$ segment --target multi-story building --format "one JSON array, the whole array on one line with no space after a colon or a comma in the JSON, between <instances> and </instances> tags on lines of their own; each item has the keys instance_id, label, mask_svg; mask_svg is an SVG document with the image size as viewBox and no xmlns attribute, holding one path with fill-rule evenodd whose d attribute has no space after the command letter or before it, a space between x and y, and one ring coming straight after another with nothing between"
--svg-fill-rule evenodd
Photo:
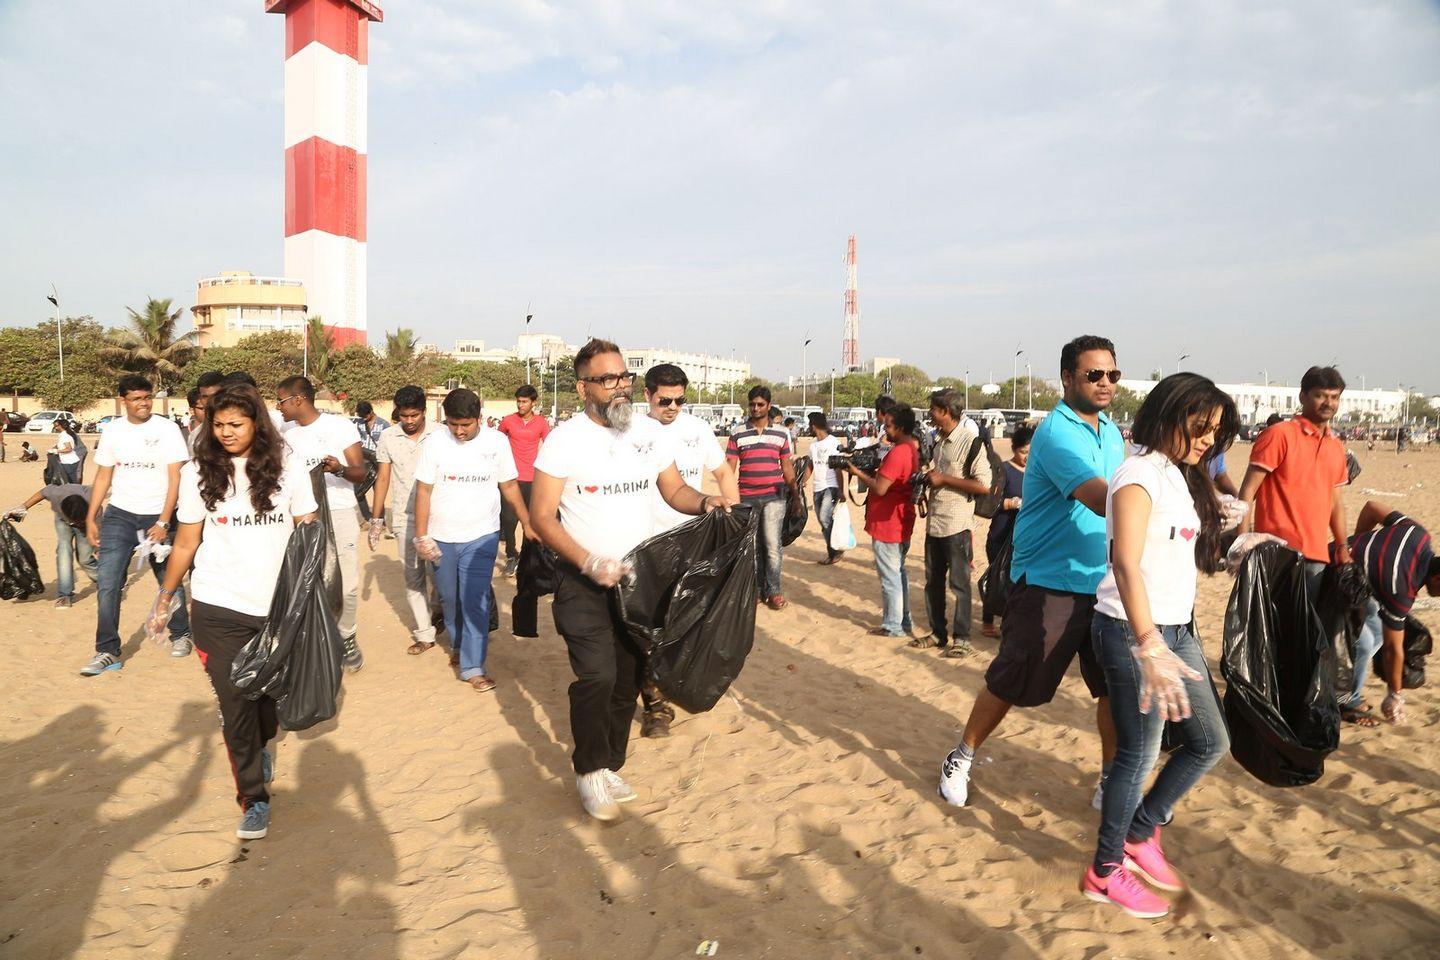
<instances>
[{"instance_id":1,"label":"multi-story building","mask_svg":"<svg viewBox=\"0 0 1440 960\"><path fill-rule=\"evenodd\" d=\"M1218 387L1235 401L1239 415L1244 423L1262 423L1274 413L1288 418L1299 412L1299 386L1279 384L1235 384L1217 383ZM1404 413L1406 393L1402 390L1362 389L1347 388L1342 395L1337 420L1389 422L1400 419ZM1147 396L1158 381L1123 379L1119 384L1141 396Z\"/></svg>"},{"instance_id":2,"label":"multi-story building","mask_svg":"<svg viewBox=\"0 0 1440 960\"><path fill-rule=\"evenodd\" d=\"M703 391L710 391L732 383L742 383L751 377L751 368L748 361L708 354L679 351L668 348L628 348L621 345L627 368L639 378L643 378L645 372L653 366L664 363L674 364L684 370L692 386Z\"/></svg>"},{"instance_id":3,"label":"multi-story building","mask_svg":"<svg viewBox=\"0 0 1440 960\"><path fill-rule=\"evenodd\" d=\"M252 334L279 330L302 333L307 320L307 295L303 283L297 279L255 276L246 271L226 271L215 277L198 280L195 304L191 309L197 333L198 344L202 349L214 346L233 346L241 339Z\"/></svg>"}]
</instances>

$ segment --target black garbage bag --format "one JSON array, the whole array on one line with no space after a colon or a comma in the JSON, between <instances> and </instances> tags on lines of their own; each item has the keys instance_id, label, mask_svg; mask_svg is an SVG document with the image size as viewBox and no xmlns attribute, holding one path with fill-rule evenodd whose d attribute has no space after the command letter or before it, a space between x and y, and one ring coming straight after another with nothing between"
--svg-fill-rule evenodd
<instances>
[{"instance_id":1,"label":"black garbage bag","mask_svg":"<svg viewBox=\"0 0 1440 960\"><path fill-rule=\"evenodd\" d=\"M69 482L68 478L60 461L58 454L51 452L46 454L46 463L43 473L42 478L45 485L62 485Z\"/></svg>"},{"instance_id":2,"label":"black garbage bag","mask_svg":"<svg viewBox=\"0 0 1440 960\"><path fill-rule=\"evenodd\" d=\"M1007 537L993 561L979 579L979 590L981 598L983 614L989 617L1002 617L1006 614L1008 596L1012 586L1010 579L1010 568L1013 551L1013 538Z\"/></svg>"},{"instance_id":3,"label":"black garbage bag","mask_svg":"<svg viewBox=\"0 0 1440 960\"><path fill-rule=\"evenodd\" d=\"M800 537L808 523L809 509L805 491L809 489L808 479L812 470L812 462L808 456L801 456L794 459L794 473L797 483L788 491L786 512L782 528L781 542L783 546L788 546Z\"/></svg>"},{"instance_id":4,"label":"black garbage bag","mask_svg":"<svg viewBox=\"0 0 1440 960\"><path fill-rule=\"evenodd\" d=\"M287 730L302 730L333 717L337 709L343 649L338 620L344 599L330 514L325 497L323 469L318 466L310 472L319 509L316 522L298 525L291 535L266 622L256 636L239 651L232 664L231 682L252 701L266 694L277 700L280 723Z\"/></svg>"},{"instance_id":5,"label":"black garbage bag","mask_svg":"<svg viewBox=\"0 0 1440 960\"><path fill-rule=\"evenodd\" d=\"M631 636L646 654L646 678L657 686L667 700L692 713L706 712L717 702L738 675L753 644L757 595L755 548L760 509L740 503L729 514L717 510L658 535L637 546L627 557L634 569L617 588L617 607Z\"/></svg>"},{"instance_id":6,"label":"black garbage bag","mask_svg":"<svg viewBox=\"0 0 1440 960\"><path fill-rule=\"evenodd\" d=\"M1300 786L1315 782L1323 773L1325 757L1338 747L1340 720L1333 684L1335 661L1333 645L1311 603L1305 581L1303 556L1281 543L1265 543L1251 551L1241 567L1227 607L1221 673L1228 683L1223 704L1235 757L1254 777L1271 786Z\"/></svg>"},{"instance_id":7,"label":"black garbage bag","mask_svg":"<svg viewBox=\"0 0 1440 960\"><path fill-rule=\"evenodd\" d=\"M555 569L556 557L553 551L538 541L526 539L522 546L516 573L517 595L542 596L553 593L555 589Z\"/></svg>"},{"instance_id":8,"label":"black garbage bag","mask_svg":"<svg viewBox=\"0 0 1440 960\"><path fill-rule=\"evenodd\" d=\"M1354 644L1363 626L1371 591L1363 569L1359 565L1332 563L1327 568L1322 578L1318 597L1312 598L1326 635L1330 638L1336 661L1335 681L1337 690L1348 692L1351 688L1350 678L1352 674Z\"/></svg>"},{"instance_id":9,"label":"black garbage bag","mask_svg":"<svg viewBox=\"0 0 1440 960\"><path fill-rule=\"evenodd\" d=\"M1425 658L1433 652L1433 638L1428 628L1413 615L1406 618L1403 648L1402 689L1413 689L1423 687L1426 681L1425 672ZM1375 676L1385 678L1383 648L1374 655L1372 667Z\"/></svg>"},{"instance_id":10,"label":"black garbage bag","mask_svg":"<svg viewBox=\"0 0 1440 960\"><path fill-rule=\"evenodd\" d=\"M0 519L0 600L24 600L33 594L43 594L44 586L33 549L9 520Z\"/></svg>"}]
</instances>

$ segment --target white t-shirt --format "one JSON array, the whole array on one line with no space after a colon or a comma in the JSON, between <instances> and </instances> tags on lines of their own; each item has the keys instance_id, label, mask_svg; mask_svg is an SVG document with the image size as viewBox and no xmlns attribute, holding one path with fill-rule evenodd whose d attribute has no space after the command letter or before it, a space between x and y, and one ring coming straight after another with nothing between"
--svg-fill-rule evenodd
<instances>
[{"instance_id":1,"label":"white t-shirt","mask_svg":"<svg viewBox=\"0 0 1440 960\"><path fill-rule=\"evenodd\" d=\"M433 485L427 534L437 541L448 543L467 543L499 531L501 502L498 483L517 479L518 475L508 439L496 430L482 427L469 442L458 442L448 428L433 430L421 445L413 481Z\"/></svg>"},{"instance_id":2,"label":"white t-shirt","mask_svg":"<svg viewBox=\"0 0 1440 960\"><path fill-rule=\"evenodd\" d=\"M258 514L251 501L245 458L233 458L234 476L230 494L208 511L200 494L198 466L193 462L186 464L181 471L177 518L180 523L203 523L201 543L196 554L190 580L190 593L195 600L252 616L267 615L293 527L292 518L316 512L317 508L310 479L294 455L287 452L279 490L272 500L273 510L267 514Z\"/></svg>"},{"instance_id":3,"label":"white t-shirt","mask_svg":"<svg viewBox=\"0 0 1440 960\"><path fill-rule=\"evenodd\" d=\"M292 421L289 430L285 431L284 438L296 455L303 470L307 472L329 456L333 456L342 466L347 464L344 451L351 445L359 445L360 440L354 425L347 418L322 412L308 427ZM340 476L328 473L325 478L327 501L332 509L353 509L357 507L354 485Z\"/></svg>"},{"instance_id":4,"label":"white t-shirt","mask_svg":"<svg viewBox=\"0 0 1440 960\"><path fill-rule=\"evenodd\" d=\"M808 450L814 466L812 474L812 492L819 493L830 488L838 488L840 484L836 471L828 467L828 457L840 454L841 446L840 439L832 432L823 439L815 440Z\"/></svg>"},{"instance_id":5,"label":"white t-shirt","mask_svg":"<svg viewBox=\"0 0 1440 960\"><path fill-rule=\"evenodd\" d=\"M69 465L79 463L79 457L76 452L74 439L67 432L63 432L58 435L55 450L61 464Z\"/></svg>"},{"instance_id":6,"label":"white t-shirt","mask_svg":"<svg viewBox=\"0 0 1440 960\"><path fill-rule=\"evenodd\" d=\"M653 501L658 475L675 461L662 427L648 416L637 417L625 433L595 423L586 413L580 413L553 429L537 456L535 469L565 481L560 502L561 521L568 534L583 548L597 555L619 558L656 532Z\"/></svg>"},{"instance_id":7,"label":"white t-shirt","mask_svg":"<svg viewBox=\"0 0 1440 960\"><path fill-rule=\"evenodd\" d=\"M724 452L709 426L695 415L682 411L671 424L665 425L655 420L668 444L682 479L694 489L703 490L704 476L725 464ZM655 515L655 532L663 532L695 518L672 509L664 500L657 486L653 492Z\"/></svg>"},{"instance_id":8,"label":"white t-shirt","mask_svg":"<svg viewBox=\"0 0 1440 960\"><path fill-rule=\"evenodd\" d=\"M169 419L153 415L138 425L123 417L110 421L102 431L95 457L96 466L113 468L109 499L110 505L143 516L158 515L163 509L168 489L167 471L170 464L185 462L189 457L182 431Z\"/></svg>"},{"instance_id":9,"label":"white t-shirt","mask_svg":"<svg viewBox=\"0 0 1440 960\"><path fill-rule=\"evenodd\" d=\"M1181 471L1165 455L1155 452L1143 452L1125 459L1108 483L1106 528L1107 550L1113 548L1113 499L1115 492L1130 484L1142 487L1151 499L1151 513L1140 565L1141 576L1149 599L1152 620L1158 625L1184 625L1192 620L1198 578L1195 563L1195 541L1200 529L1200 521ZM1128 620L1116 586L1114 568L1110 564L1097 590L1096 610L1117 619Z\"/></svg>"}]
</instances>

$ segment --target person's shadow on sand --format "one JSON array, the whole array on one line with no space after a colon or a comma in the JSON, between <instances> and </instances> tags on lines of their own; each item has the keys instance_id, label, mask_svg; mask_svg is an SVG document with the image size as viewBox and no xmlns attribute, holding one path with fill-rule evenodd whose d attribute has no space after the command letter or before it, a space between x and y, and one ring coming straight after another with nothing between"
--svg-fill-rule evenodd
<instances>
[{"instance_id":1,"label":"person's shadow on sand","mask_svg":"<svg viewBox=\"0 0 1440 960\"><path fill-rule=\"evenodd\" d=\"M170 741L140 756L127 757L107 744L105 718L93 705L76 706L37 733L17 741L0 744L0 808L7 812L7 833L13 836L0 853L0 875L11 895L0 901L0 943L15 956L70 956L82 946L86 924L113 859L142 845L148 838L171 826L198 799L211 754L211 708L199 702L182 705ZM158 802L132 807L119 816L101 816L100 811L123 783L187 744L194 751L188 767L173 780L173 792ZM61 890L54 890L55 878L63 878Z\"/></svg>"},{"instance_id":2,"label":"person's shadow on sand","mask_svg":"<svg viewBox=\"0 0 1440 960\"><path fill-rule=\"evenodd\" d=\"M366 786L366 773L358 757L323 740L307 741L300 757L297 781L291 788L282 765L272 786L272 816L269 834L264 840L238 842L236 858L216 869L225 873L206 899L190 911L171 954L172 958L303 956L306 942L323 943L324 955L371 959L400 957L400 923L395 906L381 889L397 875L397 854Z\"/></svg>"}]
</instances>

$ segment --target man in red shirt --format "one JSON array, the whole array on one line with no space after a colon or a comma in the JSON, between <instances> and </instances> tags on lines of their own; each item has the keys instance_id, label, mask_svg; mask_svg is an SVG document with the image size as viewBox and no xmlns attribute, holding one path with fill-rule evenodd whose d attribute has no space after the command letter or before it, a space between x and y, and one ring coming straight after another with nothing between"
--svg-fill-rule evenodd
<instances>
[{"instance_id":1,"label":"man in red shirt","mask_svg":"<svg viewBox=\"0 0 1440 960\"><path fill-rule=\"evenodd\" d=\"M1335 560L1346 565L1351 561L1346 517L1341 492L1348 479L1345 447L1329 428L1346 385L1339 371L1332 367L1311 367L1302 378L1299 396L1302 411L1294 418L1269 427L1256 439L1239 496L1250 508L1242 525L1242 532L1269 533L1286 541L1305 556L1307 576L1313 590L1330 558L1329 545L1332 537L1336 544Z\"/></svg>"},{"instance_id":2,"label":"man in red shirt","mask_svg":"<svg viewBox=\"0 0 1440 960\"><path fill-rule=\"evenodd\" d=\"M522 498L528 507L536 457L551 428L547 420L534 409L539 395L535 387L525 383L515 391L516 412L503 417L496 428L508 438L518 474L518 482ZM501 532L507 561L504 570L506 576L514 575L519 560L515 542L515 529L519 519L507 502L502 499Z\"/></svg>"},{"instance_id":3,"label":"man in red shirt","mask_svg":"<svg viewBox=\"0 0 1440 960\"><path fill-rule=\"evenodd\" d=\"M883 619L880 627L871 631L875 636L904 637L913 627L909 601L909 586L905 563L916 518L916 507L912 497L911 477L919 468L918 446L915 440L916 418L912 408L896 405L884 420L886 440L892 445L874 476L852 466L845 468L870 490L866 505L865 529L870 535L883 596Z\"/></svg>"}]
</instances>

